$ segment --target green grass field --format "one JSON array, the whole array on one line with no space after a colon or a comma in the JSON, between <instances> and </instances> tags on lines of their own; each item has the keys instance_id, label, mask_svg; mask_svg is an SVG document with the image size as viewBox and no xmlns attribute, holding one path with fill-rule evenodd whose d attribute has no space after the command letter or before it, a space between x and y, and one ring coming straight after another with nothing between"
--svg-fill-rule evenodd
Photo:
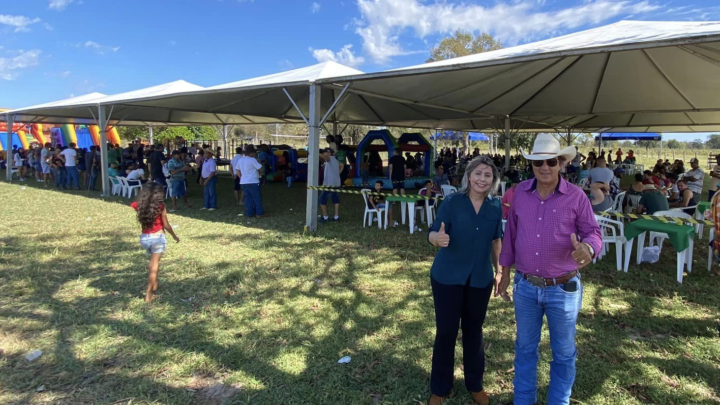
<instances>
[{"instance_id":1,"label":"green grass field","mask_svg":"<svg viewBox=\"0 0 720 405\"><path fill-rule=\"evenodd\" d=\"M429 395L429 377L435 321L428 273L435 251L425 240L425 232L409 235L406 226L384 231L362 227L362 197L343 195L340 223L322 224L316 234L303 234L305 198L304 183L289 190L276 183L263 190L269 218L248 220L233 202L231 179L226 177L219 182L219 211L201 212L201 190L196 186L189 189L195 208L168 215L182 242L171 245L161 264L159 298L148 306L144 302L147 260L138 243L139 228L128 202L81 192L60 192L42 189L34 183L0 185L0 404L423 404ZM661 262L653 265L631 265L629 273L615 271L615 253L584 271L585 293L578 328L578 372L572 401L577 404L720 404L720 348L716 328L720 313L719 276L706 270L707 238L696 244L694 270L681 286L675 282L675 253L667 242ZM512 304L493 298L485 327L487 361L486 386L495 404L512 399L514 319ZM462 383L461 349L458 344L455 395L446 403L456 405L472 402ZM550 352L546 329L541 343L540 396L546 397ZM24 356L35 348L43 351L42 357L29 363ZM353 358L346 366L336 362L346 354Z\"/></svg>"}]
</instances>

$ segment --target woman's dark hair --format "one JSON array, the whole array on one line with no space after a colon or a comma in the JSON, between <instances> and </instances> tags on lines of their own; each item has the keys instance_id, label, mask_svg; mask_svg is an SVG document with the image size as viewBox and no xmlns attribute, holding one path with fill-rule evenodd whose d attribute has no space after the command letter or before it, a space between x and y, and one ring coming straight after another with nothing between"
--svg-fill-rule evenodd
<instances>
[{"instance_id":1,"label":"woman's dark hair","mask_svg":"<svg viewBox=\"0 0 720 405\"><path fill-rule=\"evenodd\" d=\"M643 174L640 173L636 173L635 176L635 181L638 182L642 182L643 180Z\"/></svg>"},{"instance_id":2,"label":"woman's dark hair","mask_svg":"<svg viewBox=\"0 0 720 405\"><path fill-rule=\"evenodd\" d=\"M161 208L164 204L165 200L165 191L162 185L155 183L148 183L142 187L137 199L137 219L143 229L148 229L152 227L158 217L161 213Z\"/></svg>"},{"instance_id":3,"label":"woman's dark hair","mask_svg":"<svg viewBox=\"0 0 720 405\"><path fill-rule=\"evenodd\" d=\"M381 180L377 180L375 184L381 184L379 185L384 186L384 182Z\"/></svg>"}]
</instances>

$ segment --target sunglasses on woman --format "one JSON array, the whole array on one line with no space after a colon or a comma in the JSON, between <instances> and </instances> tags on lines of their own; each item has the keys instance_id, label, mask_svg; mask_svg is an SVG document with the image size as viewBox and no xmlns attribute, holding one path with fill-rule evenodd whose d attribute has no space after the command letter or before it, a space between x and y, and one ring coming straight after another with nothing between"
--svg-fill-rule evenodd
<instances>
[{"instance_id":1,"label":"sunglasses on woman","mask_svg":"<svg viewBox=\"0 0 720 405\"><path fill-rule=\"evenodd\" d=\"M543 160L533 160L532 163L533 166L538 168L542 167L545 162L547 162L548 167L554 167L558 165L559 161L556 157L551 159Z\"/></svg>"}]
</instances>

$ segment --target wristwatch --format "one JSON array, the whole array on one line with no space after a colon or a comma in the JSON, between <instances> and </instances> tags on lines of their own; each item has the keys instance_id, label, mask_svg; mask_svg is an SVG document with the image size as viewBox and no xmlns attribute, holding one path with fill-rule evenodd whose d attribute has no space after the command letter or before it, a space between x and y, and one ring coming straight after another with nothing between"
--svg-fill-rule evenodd
<instances>
[{"instance_id":1,"label":"wristwatch","mask_svg":"<svg viewBox=\"0 0 720 405\"><path fill-rule=\"evenodd\" d=\"M592 257L594 257L595 256L595 252L592 246L588 243L582 243L587 246L589 250Z\"/></svg>"}]
</instances>

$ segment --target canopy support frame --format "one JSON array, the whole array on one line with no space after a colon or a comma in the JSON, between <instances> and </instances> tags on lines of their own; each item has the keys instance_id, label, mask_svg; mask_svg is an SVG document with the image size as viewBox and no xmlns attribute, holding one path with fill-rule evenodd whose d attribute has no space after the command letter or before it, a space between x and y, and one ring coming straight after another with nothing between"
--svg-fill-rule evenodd
<instances>
[{"instance_id":1,"label":"canopy support frame","mask_svg":"<svg viewBox=\"0 0 720 405\"><path fill-rule=\"evenodd\" d=\"M309 114L310 120L305 120L308 124L308 174L307 181L308 187L306 201L306 231L314 232L317 228L318 196L317 190L311 187L318 187L319 175L319 154L320 132L321 86L316 84L310 84L309 95ZM297 109L297 106L284 87L283 89Z\"/></svg>"},{"instance_id":2,"label":"canopy support frame","mask_svg":"<svg viewBox=\"0 0 720 405\"><path fill-rule=\"evenodd\" d=\"M285 87L281 88L287 97L291 102L293 106L300 115L304 122L310 127L310 123L306 117L296 103ZM313 99L314 95L312 94L312 90L311 91L311 100ZM313 87L315 85L311 85L311 90Z\"/></svg>"},{"instance_id":3,"label":"canopy support frame","mask_svg":"<svg viewBox=\"0 0 720 405\"><path fill-rule=\"evenodd\" d=\"M13 165L12 146L12 137L14 121L14 115L10 114L6 114L6 119L7 131L6 138L6 178L8 182L12 182L12 169Z\"/></svg>"},{"instance_id":4,"label":"canopy support frame","mask_svg":"<svg viewBox=\"0 0 720 405\"><path fill-rule=\"evenodd\" d=\"M102 181L102 197L110 196L108 166L109 168L108 160L107 137L107 123L112 113L112 107L109 115L105 116L105 105L98 105L98 113L97 117L100 134L101 177Z\"/></svg>"}]
</instances>

